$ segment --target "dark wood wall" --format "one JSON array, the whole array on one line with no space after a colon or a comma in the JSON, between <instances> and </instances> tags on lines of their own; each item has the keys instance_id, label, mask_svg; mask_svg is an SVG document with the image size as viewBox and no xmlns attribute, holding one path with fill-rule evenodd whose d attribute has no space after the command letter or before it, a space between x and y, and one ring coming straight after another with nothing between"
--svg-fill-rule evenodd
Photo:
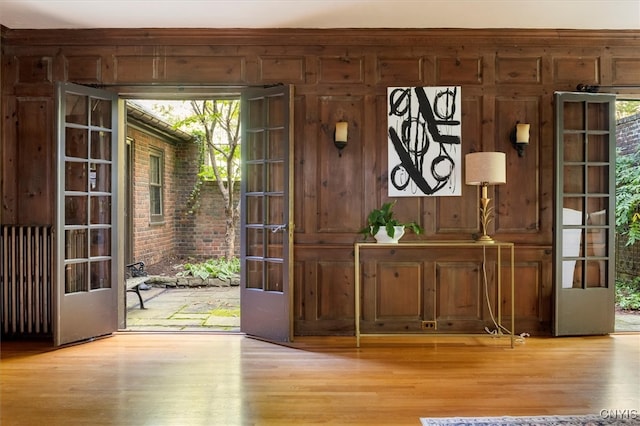
<instances>
[{"instance_id":1,"label":"dark wood wall","mask_svg":"<svg viewBox=\"0 0 640 426\"><path fill-rule=\"evenodd\" d=\"M2 224L52 224L55 190L55 113L54 82L65 81L102 86L128 96L168 95L211 92L215 86L226 88L282 83L295 85L295 334L354 334L353 244L369 210L387 200L386 89L391 86L462 86L462 153L499 150L507 153L507 184L489 190L498 214L489 231L498 239L516 242L516 333L548 334L552 318L553 149L554 137L553 93L557 91L574 91L578 84L617 86L640 85L640 31L462 30L16 30L2 30ZM481 259L475 249L422 254L397 251L363 257L363 330L418 330L422 320L436 319L441 330L478 331L490 322L481 284ZM396 209L401 219L419 219L429 240L468 240L479 231L477 188L464 186L461 197L399 198ZM531 123L531 140L523 158L510 145L509 134L517 121ZM331 141L336 121L349 121L349 143L340 156ZM490 300L508 307L509 297L496 301L495 286L490 286ZM496 260L490 257L488 272L494 278ZM637 95L639 90L630 88L623 92Z\"/></svg>"}]
</instances>

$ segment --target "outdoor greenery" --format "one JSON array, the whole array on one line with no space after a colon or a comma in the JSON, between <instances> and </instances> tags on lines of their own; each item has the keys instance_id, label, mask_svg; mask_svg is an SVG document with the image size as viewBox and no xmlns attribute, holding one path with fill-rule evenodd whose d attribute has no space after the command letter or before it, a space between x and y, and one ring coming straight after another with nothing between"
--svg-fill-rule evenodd
<instances>
[{"instance_id":1,"label":"outdoor greenery","mask_svg":"<svg viewBox=\"0 0 640 426\"><path fill-rule=\"evenodd\" d=\"M236 225L239 221L240 211L240 203L236 196L235 186L241 180L240 123L240 99L210 99L208 100L166 101L158 101L152 108L176 128L193 135L201 150L200 168L197 179L188 201L189 213L193 215L199 206L199 199L202 182L206 180L215 182L224 201L225 221L226 230L225 235L225 257L230 258L235 255Z\"/></svg>"},{"instance_id":2,"label":"outdoor greenery","mask_svg":"<svg viewBox=\"0 0 640 426\"><path fill-rule=\"evenodd\" d=\"M616 230L619 235L626 236L627 240L627 245L633 245L636 241L640 241L640 173L638 173L638 165L640 165L640 152L636 152L631 154L625 155L618 154L616 164Z\"/></svg>"},{"instance_id":3,"label":"outdoor greenery","mask_svg":"<svg viewBox=\"0 0 640 426\"><path fill-rule=\"evenodd\" d=\"M200 263L187 263L183 265L184 271L177 274L180 276L191 276L198 277L204 280L208 278L217 278L223 280L229 280L238 274L240 270L240 261L236 256L231 258L212 258Z\"/></svg>"},{"instance_id":4,"label":"outdoor greenery","mask_svg":"<svg viewBox=\"0 0 640 426\"><path fill-rule=\"evenodd\" d=\"M620 309L627 310L640 310L640 277L637 277L632 280L626 281L616 281L616 304Z\"/></svg>"}]
</instances>

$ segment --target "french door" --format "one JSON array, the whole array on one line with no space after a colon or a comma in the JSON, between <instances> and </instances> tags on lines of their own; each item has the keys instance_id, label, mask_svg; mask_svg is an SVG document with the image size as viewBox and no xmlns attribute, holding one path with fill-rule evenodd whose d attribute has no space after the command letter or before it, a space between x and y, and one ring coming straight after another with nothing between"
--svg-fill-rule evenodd
<instances>
[{"instance_id":1,"label":"french door","mask_svg":"<svg viewBox=\"0 0 640 426\"><path fill-rule=\"evenodd\" d=\"M277 342L293 341L292 290L292 281L293 204L292 200L293 150L292 89L286 85L262 89L246 89L241 97L242 133L241 239L241 330L249 335Z\"/></svg>"},{"instance_id":2,"label":"french door","mask_svg":"<svg viewBox=\"0 0 640 426\"><path fill-rule=\"evenodd\" d=\"M115 254L123 252L118 247L118 224L120 212L118 196L118 164L124 150L119 148L118 135L119 102L116 94L104 91L67 83L59 83L57 87L58 159L58 181L56 235L56 291L54 325L54 344L62 345L112 333L117 329L117 304L118 280L122 279L123 259Z\"/></svg>"},{"instance_id":3,"label":"french door","mask_svg":"<svg viewBox=\"0 0 640 426\"><path fill-rule=\"evenodd\" d=\"M614 331L615 311L614 301L615 291L615 150L616 144L615 95L575 93L557 93L555 98L556 114L556 201L554 242L555 254L555 308L554 335L585 335L606 334Z\"/></svg>"}]
</instances>

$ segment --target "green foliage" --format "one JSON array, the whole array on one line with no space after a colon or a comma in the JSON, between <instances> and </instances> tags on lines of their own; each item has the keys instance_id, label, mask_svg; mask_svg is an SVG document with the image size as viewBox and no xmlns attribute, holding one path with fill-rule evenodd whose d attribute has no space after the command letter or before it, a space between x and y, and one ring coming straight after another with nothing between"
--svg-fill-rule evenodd
<instances>
[{"instance_id":1,"label":"green foliage","mask_svg":"<svg viewBox=\"0 0 640 426\"><path fill-rule=\"evenodd\" d=\"M389 237L393 238L395 233L394 226L402 226L411 229L414 233L419 234L423 232L423 228L414 221L404 223L394 218L393 206L395 205L396 201L388 202L383 204L380 209L374 209L369 213L366 227L361 229L359 232L365 236L374 235L378 232L381 227L385 228Z\"/></svg>"},{"instance_id":2,"label":"green foliage","mask_svg":"<svg viewBox=\"0 0 640 426\"><path fill-rule=\"evenodd\" d=\"M640 113L640 101L616 101L616 119L620 120L619 119L636 114L636 113Z\"/></svg>"},{"instance_id":3,"label":"green foliage","mask_svg":"<svg viewBox=\"0 0 640 426\"><path fill-rule=\"evenodd\" d=\"M622 281L620 280L616 282L616 304L620 309L627 310L640 310L640 277L637 277L631 281Z\"/></svg>"},{"instance_id":4,"label":"green foliage","mask_svg":"<svg viewBox=\"0 0 640 426\"><path fill-rule=\"evenodd\" d=\"M627 245L631 245L640 240L640 173L638 173L638 167L640 164L640 151L635 153L626 155L618 155L616 162L616 230L619 234L627 237Z\"/></svg>"},{"instance_id":5,"label":"green foliage","mask_svg":"<svg viewBox=\"0 0 640 426\"><path fill-rule=\"evenodd\" d=\"M239 259L234 257L229 259L221 258L209 259L201 263L186 263L184 266L185 271L179 274L181 276L190 276L198 277L204 280L208 278L217 278L223 280L229 280L239 273L240 269L240 263Z\"/></svg>"}]
</instances>

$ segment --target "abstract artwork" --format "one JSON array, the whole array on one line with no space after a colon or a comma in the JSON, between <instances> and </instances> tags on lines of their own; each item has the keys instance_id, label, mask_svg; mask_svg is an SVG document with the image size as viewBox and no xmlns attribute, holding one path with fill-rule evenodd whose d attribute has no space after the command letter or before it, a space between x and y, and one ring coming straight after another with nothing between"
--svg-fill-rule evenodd
<instances>
[{"instance_id":1,"label":"abstract artwork","mask_svg":"<svg viewBox=\"0 0 640 426\"><path fill-rule=\"evenodd\" d=\"M396 197L409 196L461 196L461 89L455 85L447 87L389 87L387 92L388 102L388 164L389 176L388 195Z\"/></svg>"}]
</instances>

